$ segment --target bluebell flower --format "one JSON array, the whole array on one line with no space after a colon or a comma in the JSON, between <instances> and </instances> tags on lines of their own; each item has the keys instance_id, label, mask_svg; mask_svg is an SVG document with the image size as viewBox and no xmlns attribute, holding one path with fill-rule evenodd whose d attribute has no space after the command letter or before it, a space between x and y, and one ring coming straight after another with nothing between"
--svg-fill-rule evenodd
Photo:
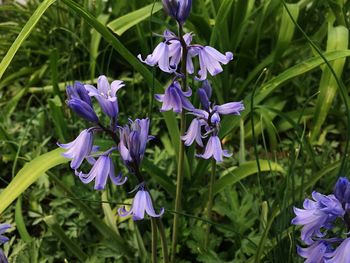
<instances>
[{"instance_id":1,"label":"bluebell flower","mask_svg":"<svg viewBox=\"0 0 350 263\"><path fill-rule=\"evenodd\" d=\"M5 243L9 241L9 238L8 238L2 234L5 233L9 228L10 230L11 226L10 224L3 223L5 224L0 224L0 245Z\"/></svg>"},{"instance_id":2,"label":"bluebell flower","mask_svg":"<svg viewBox=\"0 0 350 263\"><path fill-rule=\"evenodd\" d=\"M350 183L348 179L344 177L340 177L337 182L334 189L334 194L338 200L342 203L343 208L346 210L350 210Z\"/></svg>"},{"instance_id":3,"label":"bluebell flower","mask_svg":"<svg viewBox=\"0 0 350 263\"><path fill-rule=\"evenodd\" d=\"M313 237L322 238L325 234L321 232L321 228L327 229L331 229L336 218L343 216L345 212L340 202L334 195L330 195L326 196L314 191L312 195L313 200L309 199L305 199L303 205L304 209L301 209L294 207L294 212L297 216L292 220L292 224L298 225L302 225L303 227L301 231L301 238L307 245L311 245L314 242Z\"/></svg>"},{"instance_id":4,"label":"bluebell flower","mask_svg":"<svg viewBox=\"0 0 350 263\"><path fill-rule=\"evenodd\" d=\"M73 87L68 85L66 91L68 96L67 105L75 112L80 116L85 119L92 122L98 122L98 118L93 108L91 100L83 84L79 82L75 82Z\"/></svg>"},{"instance_id":5,"label":"bluebell flower","mask_svg":"<svg viewBox=\"0 0 350 263\"><path fill-rule=\"evenodd\" d=\"M91 129L87 129L83 130L75 140L69 143L65 144L58 144L58 146L62 148L68 150L62 154L64 157L72 159L71 163L70 164L71 168L75 170L79 168L85 158L87 158L91 153L93 149L93 128L89 128Z\"/></svg>"},{"instance_id":6,"label":"bluebell flower","mask_svg":"<svg viewBox=\"0 0 350 263\"><path fill-rule=\"evenodd\" d=\"M207 72L208 72L213 76L217 75L223 71L221 64L226 64L233 59L233 56L232 52L226 52L225 55L224 55L218 51L214 48L209 46L199 47L197 46L193 48L198 52L199 59L200 69L198 73L199 77L196 78L199 80L205 80L207 77Z\"/></svg>"},{"instance_id":7,"label":"bluebell flower","mask_svg":"<svg viewBox=\"0 0 350 263\"><path fill-rule=\"evenodd\" d=\"M188 97L190 97L192 93L191 89L188 89L188 91L182 91L180 84L176 81L175 81L171 83L171 85L165 90L165 94L156 94L155 97L158 101L163 103L161 108L160 111L162 112L172 110L177 113L181 113L183 108L187 110L193 110L194 108L193 106L188 99Z\"/></svg>"},{"instance_id":8,"label":"bluebell flower","mask_svg":"<svg viewBox=\"0 0 350 263\"><path fill-rule=\"evenodd\" d=\"M135 172L135 169L138 169L143 158L146 149L146 145L148 141L155 137L149 135L149 122L150 122L148 118L144 119L137 119L134 121L130 121L130 126L127 125L119 128L120 136L120 141L118 147L121 157L124 162L131 172Z\"/></svg>"},{"instance_id":9,"label":"bluebell flower","mask_svg":"<svg viewBox=\"0 0 350 263\"><path fill-rule=\"evenodd\" d=\"M94 180L95 180L95 184L94 189L97 190L104 190L105 186L109 177L114 185L121 185L125 183L128 177L123 178L121 172L117 177L115 174L115 168L112 160L109 153L113 150L110 150L100 156L99 157L88 174L81 172L76 171L76 174L80 179L83 183L87 184Z\"/></svg>"},{"instance_id":10,"label":"bluebell flower","mask_svg":"<svg viewBox=\"0 0 350 263\"><path fill-rule=\"evenodd\" d=\"M170 54L169 47L166 43L162 42L157 45L152 54L148 55L144 61L139 53L138 58L138 59L144 63L151 66L155 66L158 65L160 69L164 72L171 73L175 72L176 68L170 67L170 61L169 63L170 58Z\"/></svg>"},{"instance_id":11,"label":"bluebell flower","mask_svg":"<svg viewBox=\"0 0 350 263\"><path fill-rule=\"evenodd\" d=\"M304 263L324 263L325 261L325 257L326 253L328 253L332 251L332 247L325 241L316 241L310 246L306 248L297 247L297 253L302 257L306 259Z\"/></svg>"},{"instance_id":12,"label":"bluebell flower","mask_svg":"<svg viewBox=\"0 0 350 263\"><path fill-rule=\"evenodd\" d=\"M196 156L201 158L208 159L212 157L217 161L215 162L221 162L223 161L223 157L229 157L233 155L227 152L227 150L223 150L221 144L219 137L215 135L211 135L209 139L205 148L205 150L203 154L197 154Z\"/></svg>"},{"instance_id":13,"label":"bluebell flower","mask_svg":"<svg viewBox=\"0 0 350 263\"><path fill-rule=\"evenodd\" d=\"M85 89L89 92L89 96L92 96L96 98L100 105L104 113L108 115L111 118L116 118L119 112L118 103L116 94L118 90L124 86L123 81L117 80L113 81L110 85L106 76L103 75L98 78L97 84L97 88L91 85L85 85Z\"/></svg>"},{"instance_id":14,"label":"bluebell flower","mask_svg":"<svg viewBox=\"0 0 350 263\"><path fill-rule=\"evenodd\" d=\"M192 4L192 0L162 0L163 6L168 15L175 19L179 24L184 24L190 13Z\"/></svg>"},{"instance_id":15,"label":"bluebell flower","mask_svg":"<svg viewBox=\"0 0 350 263\"><path fill-rule=\"evenodd\" d=\"M218 113L222 115L240 115L240 112L244 110L244 106L242 102L230 102L220 105L216 105L213 107L213 111Z\"/></svg>"},{"instance_id":16,"label":"bluebell flower","mask_svg":"<svg viewBox=\"0 0 350 263\"><path fill-rule=\"evenodd\" d=\"M192 144L195 140L196 142L199 146L203 147L203 145L201 133L201 129L202 125L203 125L202 120L196 118L194 119L193 119L188 129L188 130L184 136L181 136L181 139L185 142L183 143L187 146L193 145Z\"/></svg>"},{"instance_id":17,"label":"bluebell flower","mask_svg":"<svg viewBox=\"0 0 350 263\"><path fill-rule=\"evenodd\" d=\"M333 252L329 252L326 254L327 260L326 258L325 263L349 263L350 261L350 238L346 238Z\"/></svg>"},{"instance_id":18,"label":"bluebell flower","mask_svg":"<svg viewBox=\"0 0 350 263\"><path fill-rule=\"evenodd\" d=\"M8 263L8 260L3 251L0 249L0 263Z\"/></svg>"},{"instance_id":19,"label":"bluebell flower","mask_svg":"<svg viewBox=\"0 0 350 263\"><path fill-rule=\"evenodd\" d=\"M146 212L149 216L154 217L161 217L164 212L164 208L161 208L159 214L156 213L153 207L151 196L147 190L146 191L142 185L136 194L132 203L132 205L129 211L126 210L125 207L119 208L118 211L119 216L123 217L127 216L132 215L133 220L140 220L144 219L145 213Z\"/></svg>"}]
</instances>

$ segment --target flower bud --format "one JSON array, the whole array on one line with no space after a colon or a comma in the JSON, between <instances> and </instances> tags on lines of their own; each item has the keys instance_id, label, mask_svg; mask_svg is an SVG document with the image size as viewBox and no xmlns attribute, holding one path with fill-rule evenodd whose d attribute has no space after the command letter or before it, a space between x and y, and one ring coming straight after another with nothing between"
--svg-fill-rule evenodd
<instances>
[{"instance_id":1,"label":"flower bud","mask_svg":"<svg viewBox=\"0 0 350 263\"><path fill-rule=\"evenodd\" d=\"M168 15L177 20L179 24L184 24L185 21L188 17L190 13L192 4L192 0L162 0L163 6Z\"/></svg>"}]
</instances>

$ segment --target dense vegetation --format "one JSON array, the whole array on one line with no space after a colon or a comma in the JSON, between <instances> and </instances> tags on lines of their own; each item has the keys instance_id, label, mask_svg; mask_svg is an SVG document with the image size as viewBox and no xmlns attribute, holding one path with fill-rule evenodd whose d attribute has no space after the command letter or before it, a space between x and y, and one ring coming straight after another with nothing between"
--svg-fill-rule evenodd
<instances>
[{"instance_id":1,"label":"dense vegetation","mask_svg":"<svg viewBox=\"0 0 350 263\"><path fill-rule=\"evenodd\" d=\"M72 141L86 126L86 122L70 111L66 104L66 86L77 80L94 85L99 75L106 75L110 80L121 79L127 86L118 92L121 126L131 119L150 117L150 134L157 136L148 145L142 168L148 179L156 209L166 208L162 219L169 248L172 234L179 139L178 116L172 113L161 114L153 94L162 92L169 83L169 75L141 63L136 57L140 52L143 57L151 53L166 28L176 32L176 23L164 14L160 1L144 0L93 1L53 0L29 0L25 5L5 0L0 9L0 222L11 223L10 241L2 247L11 262L150 262L151 237L151 220L135 221L117 216L117 210L121 204L129 203L135 180L131 178L123 189L109 184L104 192L79 182L55 143ZM208 220L205 213L210 173L210 161L196 158L194 145L187 149L177 251L177 262L303 262L296 253L300 229L291 225L293 206L298 206L315 189L330 194L338 176L349 176L349 154L350 117L349 90L350 80L348 56L350 2L346 0L305 0L295 1L265 0L204 0L193 2L192 12L184 26L185 32L193 32L198 43L212 46L222 52L231 51L235 56L221 74L211 78L214 99L219 105L229 101L244 101L245 109L240 116L223 117L220 133L224 146L235 154L217 166L212 218ZM203 245L207 224L212 225L208 249ZM188 81L194 93L202 85L191 76ZM97 142L107 149L111 142L102 135ZM116 169L129 174L115 154ZM162 248L158 241L159 261L162 257ZM198 98L191 102L198 106Z\"/></svg>"}]
</instances>

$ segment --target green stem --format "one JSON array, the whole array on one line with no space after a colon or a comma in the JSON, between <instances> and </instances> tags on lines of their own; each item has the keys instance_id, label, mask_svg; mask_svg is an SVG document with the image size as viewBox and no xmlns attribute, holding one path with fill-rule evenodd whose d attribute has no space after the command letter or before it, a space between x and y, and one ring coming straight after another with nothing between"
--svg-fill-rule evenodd
<instances>
[{"instance_id":1,"label":"green stem","mask_svg":"<svg viewBox=\"0 0 350 263\"><path fill-rule=\"evenodd\" d=\"M211 173L209 185L208 201L207 206L207 220L210 221L211 221L211 217L213 204L213 188L215 180L216 172L216 160L213 158L212 157L211 163L212 167L211 168ZM207 249L209 243L210 227L212 225L208 224L207 223L206 235L205 237L204 248Z\"/></svg>"},{"instance_id":2,"label":"green stem","mask_svg":"<svg viewBox=\"0 0 350 263\"><path fill-rule=\"evenodd\" d=\"M177 213L181 209L182 187L183 183L184 165L184 161L185 147L180 137L179 139L180 141L179 153L178 157L177 178L176 192L175 205L175 211L173 225L172 247L171 262L175 261L178 234L179 214ZM187 67L186 69L187 54L188 52L186 43L183 38L183 29L181 25L179 25L179 36L182 47L182 53L181 72L183 76L182 83L182 90L187 90ZM180 117L180 135L182 136L185 134L186 124L185 114L183 110Z\"/></svg>"},{"instance_id":3,"label":"green stem","mask_svg":"<svg viewBox=\"0 0 350 263\"><path fill-rule=\"evenodd\" d=\"M162 224L161 218L157 218L157 220L156 220L160 236L162 248L163 256L163 261L164 263L168 263L169 261L168 248L166 236L163 223Z\"/></svg>"},{"instance_id":4,"label":"green stem","mask_svg":"<svg viewBox=\"0 0 350 263\"><path fill-rule=\"evenodd\" d=\"M157 229L156 219L152 217L151 218L151 222L152 240L152 263L156 263L157 261Z\"/></svg>"}]
</instances>

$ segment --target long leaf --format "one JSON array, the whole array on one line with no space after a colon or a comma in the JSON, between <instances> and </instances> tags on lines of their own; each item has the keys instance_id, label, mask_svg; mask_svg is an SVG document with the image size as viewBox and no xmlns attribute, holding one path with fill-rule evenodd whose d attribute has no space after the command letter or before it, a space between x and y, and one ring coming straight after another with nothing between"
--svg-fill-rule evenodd
<instances>
[{"instance_id":1,"label":"long leaf","mask_svg":"<svg viewBox=\"0 0 350 263\"><path fill-rule=\"evenodd\" d=\"M38 7L21 31L14 42L13 43L5 56L2 60L0 64L0 79L1 79L5 71L11 62L16 53L22 44L29 35L44 13L56 0L44 0Z\"/></svg>"},{"instance_id":2,"label":"long leaf","mask_svg":"<svg viewBox=\"0 0 350 263\"><path fill-rule=\"evenodd\" d=\"M146 19L151 15L151 14L153 10L153 14L161 10L163 8L162 7L161 3L157 2L154 4L150 4L146 6L135 11L131 12L126 15L120 17L108 23L107 27L109 28L115 33L120 36L129 29L134 26Z\"/></svg>"},{"instance_id":3,"label":"long leaf","mask_svg":"<svg viewBox=\"0 0 350 263\"><path fill-rule=\"evenodd\" d=\"M0 197L0 214L17 198L33 183L42 175L48 170L58 165L68 162L69 160L65 158L61 155L63 149L56 149L52 151L44 154L34 159L25 165L17 174L12 180L8 186L1 192Z\"/></svg>"}]
</instances>

